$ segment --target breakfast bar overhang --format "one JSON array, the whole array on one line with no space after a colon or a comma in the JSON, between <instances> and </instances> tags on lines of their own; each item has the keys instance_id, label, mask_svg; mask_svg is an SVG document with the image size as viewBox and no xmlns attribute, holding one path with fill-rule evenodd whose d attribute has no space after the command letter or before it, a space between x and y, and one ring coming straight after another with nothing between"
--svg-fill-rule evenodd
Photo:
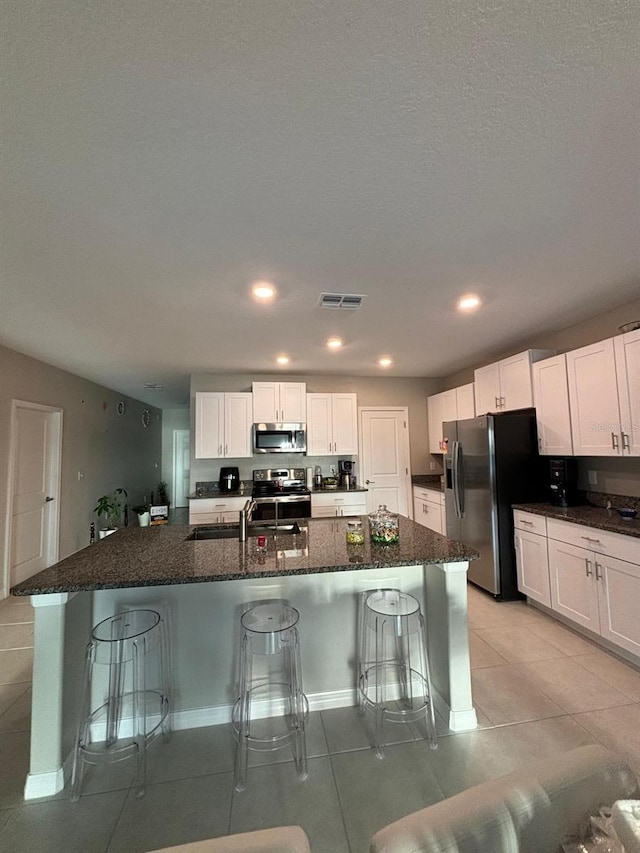
<instances>
[{"instance_id":1,"label":"breakfast bar overhang","mask_svg":"<svg viewBox=\"0 0 640 853\"><path fill-rule=\"evenodd\" d=\"M65 763L71 754L77 721L84 652L92 625L122 609L144 606L162 610L170 627L173 703L172 722L175 730L229 722L236 695L236 652L239 617L249 603L268 598L285 599L298 609L304 686L311 710L356 705L355 661L358 593L369 588L397 588L418 598L425 613L436 708L453 732L477 728L471 693L466 586L468 563L478 555L472 550L401 516L399 542L391 545L349 545L346 541L347 518L304 520L298 534L270 532L266 554L256 552L254 539L189 540L193 528L183 525L122 529L14 587L13 594L31 596L35 619L33 688L30 767L25 786L25 800L56 794L65 786Z\"/></svg>"}]
</instances>

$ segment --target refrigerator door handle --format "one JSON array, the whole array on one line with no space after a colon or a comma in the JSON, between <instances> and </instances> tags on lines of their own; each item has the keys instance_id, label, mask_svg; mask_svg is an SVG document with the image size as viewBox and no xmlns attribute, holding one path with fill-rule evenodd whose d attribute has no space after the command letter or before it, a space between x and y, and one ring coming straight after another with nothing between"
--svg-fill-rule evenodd
<instances>
[{"instance_id":1,"label":"refrigerator door handle","mask_svg":"<svg viewBox=\"0 0 640 853\"><path fill-rule=\"evenodd\" d=\"M463 493L461 487L461 482L460 477L462 457L462 450L460 442L455 441L453 445L452 460L452 476L453 492L455 513L457 518L462 518L464 510L463 499Z\"/></svg>"}]
</instances>

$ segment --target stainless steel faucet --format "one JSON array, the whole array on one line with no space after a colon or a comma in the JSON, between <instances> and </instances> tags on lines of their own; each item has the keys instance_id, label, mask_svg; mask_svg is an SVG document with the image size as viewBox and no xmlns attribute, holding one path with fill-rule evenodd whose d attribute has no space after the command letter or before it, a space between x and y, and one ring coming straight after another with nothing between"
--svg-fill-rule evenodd
<instances>
[{"instance_id":1,"label":"stainless steel faucet","mask_svg":"<svg viewBox=\"0 0 640 853\"><path fill-rule=\"evenodd\" d=\"M248 524L251 519L251 516L256 507L256 502L251 498L247 500L243 509L239 511L239 541L243 542L247 541L247 532Z\"/></svg>"}]
</instances>

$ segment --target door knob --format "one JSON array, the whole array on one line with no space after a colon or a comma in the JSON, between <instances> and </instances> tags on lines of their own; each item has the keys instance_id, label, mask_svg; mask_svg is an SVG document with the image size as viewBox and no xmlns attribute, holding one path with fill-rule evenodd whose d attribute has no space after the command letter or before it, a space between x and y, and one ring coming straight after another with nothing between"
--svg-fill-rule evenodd
<instances>
[{"instance_id":1,"label":"door knob","mask_svg":"<svg viewBox=\"0 0 640 853\"><path fill-rule=\"evenodd\" d=\"M54 500L54 497L47 496L46 499L45 497L46 502L50 502Z\"/></svg>"},{"instance_id":2,"label":"door knob","mask_svg":"<svg viewBox=\"0 0 640 853\"><path fill-rule=\"evenodd\" d=\"M365 481L367 485L370 484L375 484L375 481L371 481L368 479Z\"/></svg>"}]
</instances>

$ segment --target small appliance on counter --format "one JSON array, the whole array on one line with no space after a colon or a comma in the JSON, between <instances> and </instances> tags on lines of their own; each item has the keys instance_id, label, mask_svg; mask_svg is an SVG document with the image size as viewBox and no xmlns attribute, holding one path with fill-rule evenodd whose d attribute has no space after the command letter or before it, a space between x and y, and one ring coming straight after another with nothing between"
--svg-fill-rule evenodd
<instances>
[{"instance_id":1,"label":"small appliance on counter","mask_svg":"<svg viewBox=\"0 0 640 853\"><path fill-rule=\"evenodd\" d=\"M315 466L314 481L314 487L317 489L322 489L323 485L323 478L321 468L320 466Z\"/></svg>"},{"instance_id":2,"label":"small appliance on counter","mask_svg":"<svg viewBox=\"0 0 640 853\"><path fill-rule=\"evenodd\" d=\"M352 480L354 480L353 471L354 464L352 460L338 460L339 480L339 484L341 488L348 489L352 488Z\"/></svg>"},{"instance_id":3,"label":"small appliance on counter","mask_svg":"<svg viewBox=\"0 0 640 853\"><path fill-rule=\"evenodd\" d=\"M549 479L550 503L554 506L563 507L576 506L579 502L577 484L578 476L577 463L574 458L566 459L550 459L549 464Z\"/></svg>"},{"instance_id":4,"label":"small appliance on counter","mask_svg":"<svg viewBox=\"0 0 640 853\"><path fill-rule=\"evenodd\" d=\"M238 467L232 466L227 467L222 467L220 470L219 487L221 492L233 492L238 490L240 485L239 471Z\"/></svg>"}]
</instances>

